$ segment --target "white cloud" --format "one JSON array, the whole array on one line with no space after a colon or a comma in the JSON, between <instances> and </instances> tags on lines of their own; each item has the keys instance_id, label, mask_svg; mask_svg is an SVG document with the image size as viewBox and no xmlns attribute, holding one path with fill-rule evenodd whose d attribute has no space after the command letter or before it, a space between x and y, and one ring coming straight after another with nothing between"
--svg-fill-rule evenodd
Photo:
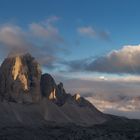
<instances>
[{"instance_id":1,"label":"white cloud","mask_svg":"<svg viewBox=\"0 0 140 140\"><path fill-rule=\"evenodd\" d=\"M107 55L96 58L92 58L80 60L76 60L66 63L70 68L71 70L75 71L79 70L88 71L98 72L111 73L124 73L139 74L140 72L140 45L126 45L128 46L124 46L122 49L118 50L114 50L107 54Z\"/></svg>"},{"instance_id":2,"label":"white cloud","mask_svg":"<svg viewBox=\"0 0 140 140\"><path fill-rule=\"evenodd\" d=\"M48 25L44 26L43 24L37 23L32 23L31 25L30 23L30 27L29 25L32 34L43 39L45 39L49 41L50 40L56 42L57 40L57 43L63 42L63 38L60 36L59 31L57 28L52 25Z\"/></svg>"},{"instance_id":3,"label":"white cloud","mask_svg":"<svg viewBox=\"0 0 140 140\"><path fill-rule=\"evenodd\" d=\"M103 31L105 30L99 31L95 30L92 26L85 26L77 28L77 32L81 35L86 37L97 38L105 40L110 40L109 33L108 31Z\"/></svg>"},{"instance_id":4,"label":"white cloud","mask_svg":"<svg viewBox=\"0 0 140 140\"><path fill-rule=\"evenodd\" d=\"M115 50L111 52L105 56L100 58L98 58L91 63L88 67L89 70L95 70L103 72L122 73L133 73L135 74L140 72L140 45L134 45L136 46L130 45L126 46L123 47L123 48L119 50Z\"/></svg>"},{"instance_id":5,"label":"white cloud","mask_svg":"<svg viewBox=\"0 0 140 140\"><path fill-rule=\"evenodd\" d=\"M96 32L95 31L91 26L86 26L88 27L79 27L77 30L80 34L85 36L94 37L96 36Z\"/></svg>"},{"instance_id":6,"label":"white cloud","mask_svg":"<svg viewBox=\"0 0 140 140\"><path fill-rule=\"evenodd\" d=\"M26 47L24 46L28 47L29 44L25 41L25 38L24 33L21 29L21 28L15 25L4 25L0 27L0 43L3 44L1 47L6 47L10 49L16 48L17 49L22 49Z\"/></svg>"},{"instance_id":7,"label":"white cloud","mask_svg":"<svg viewBox=\"0 0 140 140\"><path fill-rule=\"evenodd\" d=\"M47 66L47 68L53 68L54 64L55 63L60 59L58 55L59 55L60 51L61 53L65 51L65 49L63 49L64 45L64 40L61 36L58 27L53 25L59 18L54 16L38 23L32 23L27 26L29 28L24 29L18 25L4 24L0 26L0 53L1 55L5 54L5 55L9 53L10 52L14 53L28 52L35 56L40 62L43 66Z\"/></svg>"},{"instance_id":8,"label":"white cloud","mask_svg":"<svg viewBox=\"0 0 140 140\"><path fill-rule=\"evenodd\" d=\"M43 22L35 23L31 23L29 26L29 28L32 34L33 35L37 37L40 37L41 39L45 39L46 41L59 43L63 43L64 39L62 37L59 32L59 29L54 25L60 18L61 17L53 16L51 17L50 17L44 21Z\"/></svg>"}]
</instances>

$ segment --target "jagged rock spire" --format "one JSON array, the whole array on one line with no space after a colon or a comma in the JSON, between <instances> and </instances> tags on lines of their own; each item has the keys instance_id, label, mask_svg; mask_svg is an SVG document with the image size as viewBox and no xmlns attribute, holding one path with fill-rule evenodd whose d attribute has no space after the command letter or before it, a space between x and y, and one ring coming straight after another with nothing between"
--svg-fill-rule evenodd
<instances>
[{"instance_id":1,"label":"jagged rock spire","mask_svg":"<svg viewBox=\"0 0 140 140\"><path fill-rule=\"evenodd\" d=\"M40 67L38 63L35 59L36 58L32 57L29 53L25 54L19 54L9 55L9 57L5 59L0 68L0 94L2 99L10 100L18 102L35 102L39 100L40 96L40 82L41 72Z\"/></svg>"}]
</instances>

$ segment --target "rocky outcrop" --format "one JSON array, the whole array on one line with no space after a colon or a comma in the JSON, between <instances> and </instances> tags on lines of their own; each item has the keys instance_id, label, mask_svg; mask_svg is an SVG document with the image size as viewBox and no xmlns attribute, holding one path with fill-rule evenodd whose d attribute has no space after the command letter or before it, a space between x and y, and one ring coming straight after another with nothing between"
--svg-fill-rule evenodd
<instances>
[{"instance_id":1,"label":"rocky outcrop","mask_svg":"<svg viewBox=\"0 0 140 140\"><path fill-rule=\"evenodd\" d=\"M53 78L50 74L44 74L41 76L41 80L40 84L42 96L46 97L51 100L52 99L56 99L56 94L55 96L56 91L55 93L56 89L56 87L57 87L55 82Z\"/></svg>"},{"instance_id":2,"label":"rocky outcrop","mask_svg":"<svg viewBox=\"0 0 140 140\"><path fill-rule=\"evenodd\" d=\"M75 106L75 108L78 107L82 108L87 107L94 111L96 113L101 115L102 117L102 113L95 108L89 101L84 98L79 95L81 94L76 94L72 96L71 94L66 93L66 92L63 86L63 83L60 82L57 86L55 82L55 81L51 75L49 74L43 74L41 77L41 85L40 83L41 88L41 92L43 97L47 97L46 98L54 103L59 106L65 106L65 104L71 107L71 105Z\"/></svg>"},{"instance_id":3,"label":"rocky outcrop","mask_svg":"<svg viewBox=\"0 0 140 140\"><path fill-rule=\"evenodd\" d=\"M5 59L0 68L0 93L2 101L4 99L9 101L22 102L35 102L39 101L40 97L40 82L41 72L40 67L37 61L29 54L22 54L18 55L12 55Z\"/></svg>"},{"instance_id":4,"label":"rocky outcrop","mask_svg":"<svg viewBox=\"0 0 140 140\"><path fill-rule=\"evenodd\" d=\"M6 122L5 118L6 114L3 112L9 112L13 116L14 116L13 120L14 120L18 123L24 123L25 118L30 118L29 121L34 121L41 122L46 121L60 123L72 123L80 125L90 125L104 123L107 119L106 115L97 110L91 103L84 98L77 94L73 95L66 93L63 83L59 82L58 86L53 78L50 74L41 74L40 66L36 60L29 54L21 54L19 55L12 55L5 59L0 68L0 97L3 102L0 102L0 108L1 114L5 114L1 118ZM17 103L29 103L38 103L36 104L23 104L17 105Z\"/></svg>"},{"instance_id":5,"label":"rocky outcrop","mask_svg":"<svg viewBox=\"0 0 140 140\"><path fill-rule=\"evenodd\" d=\"M74 104L79 106L80 107L87 107L85 106L92 107L93 105L91 103L84 98L79 95L81 94L76 94L72 96L71 94L66 93L66 92L63 86L63 84L61 81L57 86L55 80L53 78L50 74L44 74L41 76L41 80L40 84L42 96L47 98L48 99L52 101L56 104L60 106L64 105L67 102L71 104Z\"/></svg>"},{"instance_id":6,"label":"rocky outcrop","mask_svg":"<svg viewBox=\"0 0 140 140\"><path fill-rule=\"evenodd\" d=\"M41 76L41 80L40 84L42 96L47 98L48 99L52 101L56 104L60 106L64 104L66 100L67 95L63 87L63 84L61 83L60 82L57 86L55 82L55 81L51 75L49 74L44 74Z\"/></svg>"}]
</instances>

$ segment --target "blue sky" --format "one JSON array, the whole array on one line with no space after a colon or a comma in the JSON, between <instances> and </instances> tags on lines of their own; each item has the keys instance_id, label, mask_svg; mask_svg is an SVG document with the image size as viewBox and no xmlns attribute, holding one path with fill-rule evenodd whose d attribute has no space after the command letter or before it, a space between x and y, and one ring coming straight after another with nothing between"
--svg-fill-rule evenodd
<instances>
[{"instance_id":1,"label":"blue sky","mask_svg":"<svg viewBox=\"0 0 140 140\"><path fill-rule=\"evenodd\" d=\"M107 1L99 0L59 0L11 0L0 0L0 24L1 30L5 27L10 26L10 29L15 30L23 37L23 34L26 34L23 40L27 40L34 44L38 47L48 45L49 43L49 50L47 47L42 49L43 51L43 57L48 54L53 52L50 57L55 60L61 59L61 61L71 61L70 64L73 63L79 65L79 63L83 63L85 65L92 60L97 59L96 63L99 65L104 65L100 62L98 62L98 58L104 59L103 56L107 56L111 52L115 50L121 50L124 46L129 45L131 46L130 51L131 50L140 44L140 15L139 17L140 11L139 6L140 2L137 0L105 0ZM88 71L95 75L105 75L112 76L112 74L119 75L125 72L123 71L117 70L109 72L105 70L90 68L90 70ZM75 71L74 66L67 64L66 66L62 64L57 64L56 70L60 70L65 71L70 66L71 71ZM50 35L51 41L46 41L47 36L43 35L43 29L47 32L54 35ZM108 64L109 60L105 57L107 60L106 64L110 67L116 68L112 64ZM81 64L78 69L83 69L82 71L89 69L89 68L82 68ZM114 60L115 55L111 54L110 59ZM132 70L131 72L126 71L126 74L132 74ZM58 42L58 38L63 40L62 42ZM135 73L139 72L136 67ZM36 37L35 37L31 34L36 34ZM122 53L122 62L124 59ZM84 76L88 73L85 71ZM42 28L40 32L38 28ZM118 54L117 57L118 59L120 54ZM17 27L20 29L17 31ZM134 53L138 51L136 49ZM43 64L46 62L43 60ZM87 67L92 67L91 65Z\"/></svg>"},{"instance_id":2,"label":"blue sky","mask_svg":"<svg viewBox=\"0 0 140 140\"><path fill-rule=\"evenodd\" d=\"M71 54L67 57L71 59L82 58L92 56L99 56L108 52L113 49L117 49L122 47L124 45L128 45L139 44L139 38L140 30L139 26L140 22L139 12L140 14L139 4L140 2L137 0L132 1L130 0L105 0L107 1L99 0L87 0L89 1L81 0L70 0L72 1L64 0L59 1L55 0L26 0L22 1L16 0L1 0L0 9L0 23L2 24L7 22L11 22L17 24L26 30L28 24L34 22L38 22L42 21L51 16L57 16L61 18L56 24L59 29L61 34L62 34L69 45L69 49ZM77 27L90 26L96 30L105 31L109 33L110 41L95 38L91 38L80 36L77 32Z\"/></svg>"},{"instance_id":3,"label":"blue sky","mask_svg":"<svg viewBox=\"0 0 140 140\"><path fill-rule=\"evenodd\" d=\"M0 0L0 61L2 61L10 51L16 52L21 51L29 51L34 56L35 56L43 67L43 71L48 72L56 78L56 81L63 81L67 91L72 93L79 92L95 104L100 109L108 113L113 112L116 114L122 114L134 118L140 118L140 109L138 105L140 103L139 99L140 93L139 83L140 83L140 38L140 0L62 0Z\"/></svg>"}]
</instances>

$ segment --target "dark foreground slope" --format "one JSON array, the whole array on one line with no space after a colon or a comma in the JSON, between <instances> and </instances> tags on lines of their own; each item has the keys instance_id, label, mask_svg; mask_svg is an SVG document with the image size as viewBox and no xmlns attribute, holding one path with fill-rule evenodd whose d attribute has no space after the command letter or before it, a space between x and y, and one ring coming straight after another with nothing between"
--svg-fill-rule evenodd
<instances>
[{"instance_id":1,"label":"dark foreground slope","mask_svg":"<svg viewBox=\"0 0 140 140\"><path fill-rule=\"evenodd\" d=\"M45 98L41 103L22 104L4 101L0 103L0 140L135 140L139 140L140 138L140 120L131 120L126 118L109 115L104 114L108 119L109 120L101 124L96 124L88 126L89 125L81 125L81 123L76 123L71 120L69 123L66 117L59 109L60 107L56 108L58 106L48 100L47 102ZM95 121L93 117L93 122ZM80 117L79 115L79 119L80 121Z\"/></svg>"},{"instance_id":2,"label":"dark foreground slope","mask_svg":"<svg viewBox=\"0 0 140 140\"><path fill-rule=\"evenodd\" d=\"M0 128L0 140L140 140L140 121L136 120L122 121L115 120L117 121L109 122L108 122L104 124L91 126L92 127L83 127L69 124L65 125L55 125L54 123L44 124L43 124L40 126L35 127L31 126L19 126L21 125L13 126L9 126Z\"/></svg>"},{"instance_id":3,"label":"dark foreground slope","mask_svg":"<svg viewBox=\"0 0 140 140\"><path fill-rule=\"evenodd\" d=\"M132 120L122 117L120 117L104 114L108 119L109 120L101 124L95 124L97 120L93 120L95 119L94 115L90 126L88 125L82 124L83 121L81 120L80 115L78 120L82 122L76 124L77 120L77 118L75 122L74 120L76 119L68 118L70 119L68 122L66 115L61 111L64 111L64 108L60 109L62 107L56 107L58 106L48 100L44 99L39 103L32 103L28 104L26 103L24 104L4 101L0 103L0 140L95 140L93 139L102 140L131 140L140 139L140 120ZM91 124L94 122L94 125Z\"/></svg>"}]
</instances>

